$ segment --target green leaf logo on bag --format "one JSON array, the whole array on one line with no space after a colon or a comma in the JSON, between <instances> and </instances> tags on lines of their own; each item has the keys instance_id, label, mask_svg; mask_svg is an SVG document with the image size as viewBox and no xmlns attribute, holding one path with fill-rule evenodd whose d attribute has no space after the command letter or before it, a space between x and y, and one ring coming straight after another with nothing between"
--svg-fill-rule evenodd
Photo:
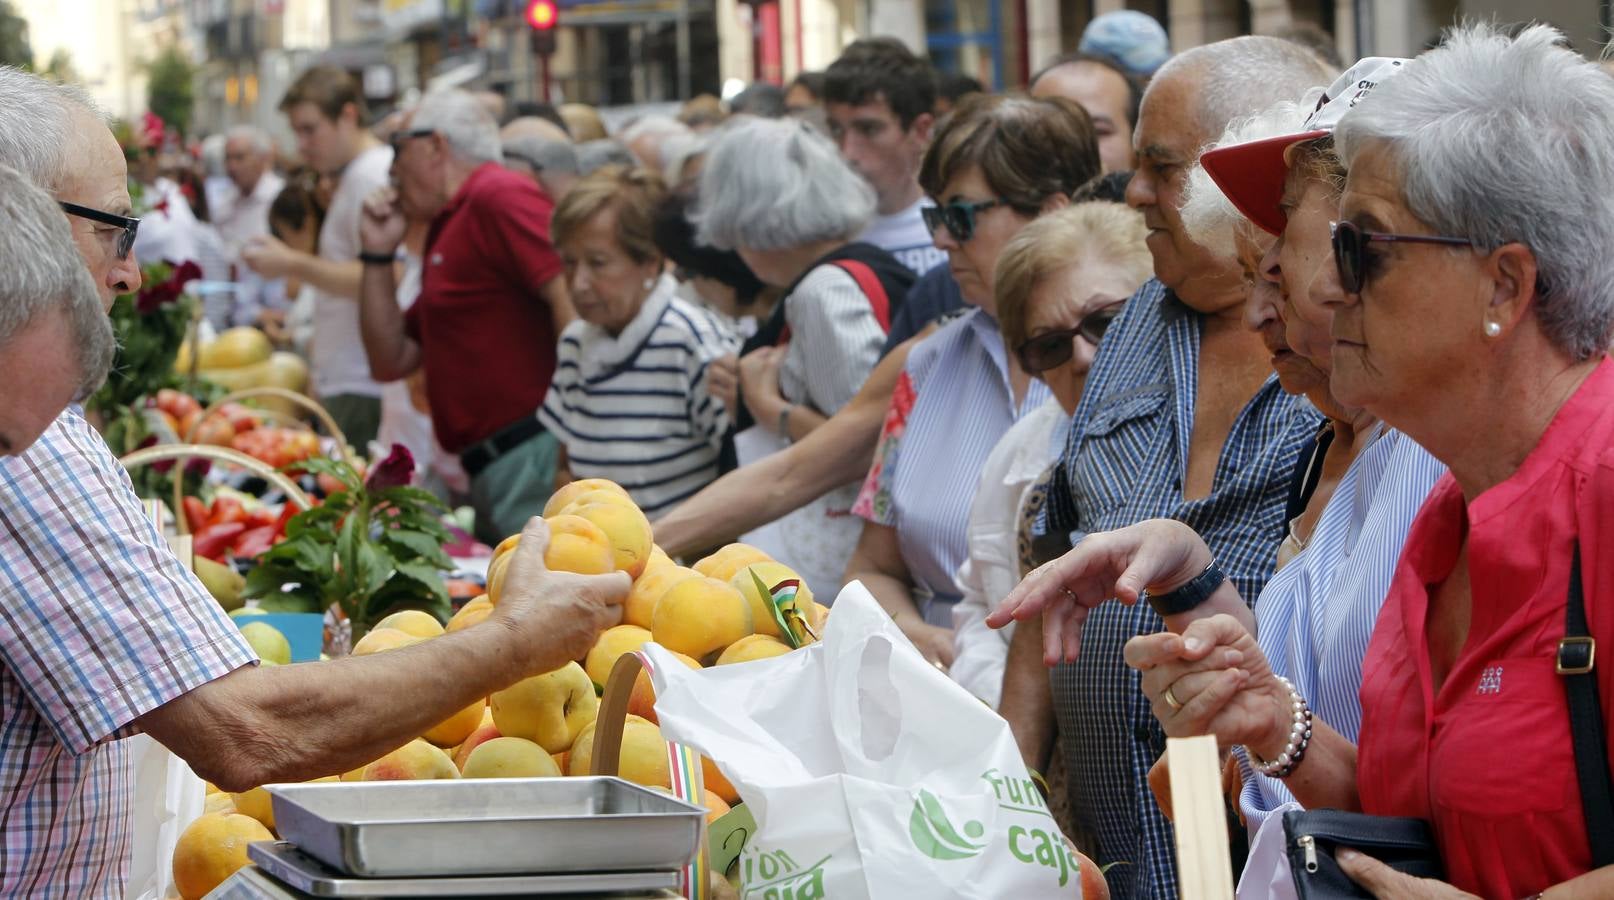
<instances>
[{"instance_id":1,"label":"green leaf logo on bag","mask_svg":"<svg viewBox=\"0 0 1614 900\"><path fill-rule=\"evenodd\" d=\"M930 858L941 861L965 859L979 855L985 848L985 844L974 843L971 839L980 837L985 830L979 821L970 821L965 824L964 831L968 838L960 835L946 815L936 796L921 788L914 803L909 822L910 837L919 851Z\"/></svg>"}]
</instances>

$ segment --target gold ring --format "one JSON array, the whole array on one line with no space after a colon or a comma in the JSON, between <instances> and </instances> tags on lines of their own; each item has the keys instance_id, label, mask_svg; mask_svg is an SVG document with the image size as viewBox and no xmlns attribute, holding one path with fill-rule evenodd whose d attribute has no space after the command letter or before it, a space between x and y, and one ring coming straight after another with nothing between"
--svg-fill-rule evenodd
<instances>
[{"instance_id":1,"label":"gold ring","mask_svg":"<svg viewBox=\"0 0 1614 900\"><path fill-rule=\"evenodd\" d=\"M1173 691L1174 684L1167 687L1162 696L1169 708L1174 712L1180 711L1184 705L1175 695Z\"/></svg>"}]
</instances>

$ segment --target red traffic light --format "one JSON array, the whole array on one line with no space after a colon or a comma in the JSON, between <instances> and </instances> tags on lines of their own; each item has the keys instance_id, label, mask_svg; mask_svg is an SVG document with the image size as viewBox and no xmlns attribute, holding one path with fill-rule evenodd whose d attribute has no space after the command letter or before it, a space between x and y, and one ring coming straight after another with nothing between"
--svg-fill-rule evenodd
<instances>
[{"instance_id":1,"label":"red traffic light","mask_svg":"<svg viewBox=\"0 0 1614 900\"><path fill-rule=\"evenodd\" d=\"M556 25L558 20L558 9L554 0L530 0L527 5L525 17L528 24L535 30L546 31L553 29Z\"/></svg>"}]
</instances>

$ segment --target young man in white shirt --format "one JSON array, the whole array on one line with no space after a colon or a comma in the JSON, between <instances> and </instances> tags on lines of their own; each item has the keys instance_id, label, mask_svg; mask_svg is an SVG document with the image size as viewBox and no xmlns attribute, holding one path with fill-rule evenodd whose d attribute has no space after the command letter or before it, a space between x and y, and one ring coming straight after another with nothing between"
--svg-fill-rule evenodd
<instances>
[{"instance_id":1,"label":"young man in white shirt","mask_svg":"<svg viewBox=\"0 0 1614 900\"><path fill-rule=\"evenodd\" d=\"M372 378L359 330L358 298L361 273L359 227L363 199L388 183L392 152L363 126L363 99L358 82L346 70L321 65L305 71L288 90L280 105L296 137L299 153L311 167L338 180L319 235L317 254L301 253L268 236L255 239L242 250L242 260L264 278L293 277L315 289L314 338L311 352L315 393L354 447L363 452L379 429L381 385Z\"/></svg>"},{"instance_id":2,"label":"young man in white shirt","mask_svg":"<svg viewBox=\"0 0 1614 900\"><path fill-rule=\"evenodd\" d=\"M918 182L919 167L930 141L934 123L935 75L929 64L892 37L857 40L826 70L824 99L830 132L844 158L877 192L876 215L859 239L888 250L918 275L947 260L946 254L935 247L920 212L928 202Z\"/></svg>"}]
</instances>

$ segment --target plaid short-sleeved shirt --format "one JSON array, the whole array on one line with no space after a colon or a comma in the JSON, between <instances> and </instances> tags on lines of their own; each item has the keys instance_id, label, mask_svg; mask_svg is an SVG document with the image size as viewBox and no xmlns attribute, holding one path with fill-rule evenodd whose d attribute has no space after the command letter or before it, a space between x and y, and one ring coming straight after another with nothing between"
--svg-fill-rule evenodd
<instances>
[{"instance_id":1,"label":"plaid short-sleeved shirt","mask_svg":"<svg viewBox=\"0 0 1614 900\"><path fill-rule=\"evenodd\" d=\"M1240 412L1221 451L1210 496L1187 502L1182 497L1197 389L1199 346L1203 317L1182 304L1157 281L1149 281L1129 302L1102 342L1073 421L1063 464L1069 490L1049 492L1048 522L1060 532L1112 530L1158 516L1182 520L1202 536L1244 598L1255 598L1271 573L1282 537L1288 488L1299 451L1314 435L1316 419L1269 378ZM1129 607L1113 601L1094 609L1085 622L1078 661L1052 670L1052 687L1061 747L1072 775L1073 805L1079 822L1097 833L1099 865L1117 864L1106 873L1116 900L1177 897L1176 869L1171 826L1159 810L1146 781L1147 772L1164 750L1165 738L1142 691L1139 673L1125 665L1121 650L1130 637L1160 631L1164 623L1146 603Z\"/></svg>"},{"instance_id":2,"label":"plaid short-sleeved shirt","mask_svg":"<svg viewBox=\"0 0 1614 900\"><path fill-rule=\"evenodd\" d=\"M131 785L128 756L122 742L138 717L199 686L257 660L238 630L198 581L184 569L145 515L123 469L102 440L72 409L58 418L35 445L19 456L0 459L0 897L122 897L127 876Z\"/></svg>"}]
</instances>

